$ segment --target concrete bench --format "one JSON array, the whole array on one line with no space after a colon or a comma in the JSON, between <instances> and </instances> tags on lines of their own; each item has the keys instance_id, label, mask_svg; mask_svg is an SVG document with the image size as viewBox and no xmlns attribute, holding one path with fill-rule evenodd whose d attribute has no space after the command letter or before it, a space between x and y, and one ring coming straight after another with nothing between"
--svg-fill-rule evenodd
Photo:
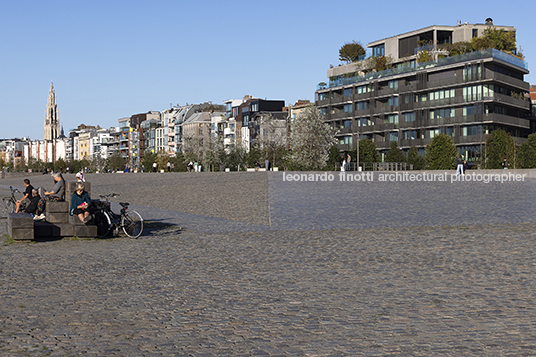
<instances>
[{"instance_id":1,"label":"concrete bench","mask_svg":"<svg viewBox=\"0 0 536 357\"><path fill-rule=\"evenodd\" d=\"M9 213L7 217L7 232L10 237L14 240L34 240L34 223L33 218L30 214L26 213Z\"/></svg>"},{"instance_id":2,"label":"concrete bench","mask_svg":"<svg viewBox=\"0 0 536 357\"><path fill-rule=\"evenodd\" d=\"M73 217L69 215L71 197L75 190L76 186L76 182L66 182L65 188L66 192L66 200L58 202L47 202L45 209L45 221L34 221L30 215L26 215L31 219L31 224L25 221L27 231L21 231L22 227L14 231L9 229L9 222L8 225L8 234L14 239L12 234L14 234L22 240L30 240L36 238L56 238L69 237L92 238L97 237L97 227L93 225L87 225L80 221L77 217ZM88 193L90 192L91 184L86 181L85 186ZM31 235L29 232L31 229Z\"/></svg>"}]
</instances>

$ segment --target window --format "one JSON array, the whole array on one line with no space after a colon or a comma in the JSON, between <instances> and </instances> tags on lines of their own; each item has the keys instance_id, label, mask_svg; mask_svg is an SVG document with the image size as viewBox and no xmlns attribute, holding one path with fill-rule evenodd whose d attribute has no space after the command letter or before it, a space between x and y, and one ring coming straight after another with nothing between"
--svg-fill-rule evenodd
<instances>
[{"instance_id":1,"label":"window","mask_svg":"<svg viewBox=\"0 0 536 357\"><path fill-rule=\"evenodd\" d=\"M463 116L467 116L479 114L482 114L482 106L480 103L479 105L469 106L467 106L463 107Z\"/></svg>"},{"instance_id":2,"label":"window","mask_svg":"<svg viewBox=\"0 0 536 357\"><path fill-rule=\"evenodd\" d=\"M343 121L343 128L351 128L352 126L352 120L347 120Z\"/></svg>"},{"instance_id":3,"label":"window","mask_svg":"<svg viewBox=\"0 0 536 357\"><path fill-rule=\"evenodd\" d=\"M319 111L320 115L326 115L326 108L324 107L322 108L320 108Z\"/></svg>"},{"instance_id":4,"label":"window","mask_svg":"<svg viewBox=\"0 0 536 357\"><path fill-rule=\"evenodd\" d=\"M248 126L249 122L249 115L244 115L243 118L243 126Z\"/></svg>"},{"instance_id":5,"label":"window","mask_svg":"<svg viewBox=\"0 0 536 357\"><path fill-rule=\"evenodd\" d=\"M472 65L467 65L463 70L463 81L469 81L480 80L481 78L481 65L479 64L474 64Z\"/></svg>"},{"instance_id":6,"label":"window","mask_svg":"<svg viewBox=\"0 0 536 357\"><path fill-rule=\"evenodd\" d=\"M369 104L365 101L361 102L358 102L357 105L357 110L363 110L367 109L368 105Z\"/></svg>"},{"instance_id":7,"label":"window","mask_svg":"<svg viewBox=\"0 0 536 357\"><path fill-rule=\"evenodd\" d=\"M352 113L353 104L345 104L344 107L344 112L347 113Z\"/></svg>"},{"instance_id":8,"label":"window","mask_svg":"<svg viewBox=\"0 0 536 357\"><path fill-rule=\"evenodd\" d=\"M478 29L472 29L472 38L474 38L478 37Z\"/></svg>"},{"instance_id":9,"label":"window","mask_svg":"<svg viewBox=\"0 0 536 357\"><path fill-rule=\"evenodd\" d=\"M452 108L444 108L442 109L430 110L429 115L430 115L430 119L436 119L454 117L455 115L455 110Z\"/></svg>"},{"instance_id":10,"label":"window","mask_svg":"<svg viewBox=\"0 0 536 357\"><path fill-rule=\"evenodd\" d=\"M398 124L398 120L399 118L398 114L390 114L392 115L388 115L385 119L384 117L384 124Z\"/></svg>"},{"instance_id":11,"label":"window","mask_svg":"<svg viewBox=\"0 0 536 357\"><path fill-rule=\"evenodd\" d=\"M393 89L398 90L398 80L392 80L388 82L388 84L389 88Z\"/></svg>"},{"instance_id":12,"label":"window","mask_svg":"<svg viewBox=\"0 0 536 357\"><path fill-rule=\"evenodd\" d=\"M405 113L404 116L405 122L411 122L415 121L415 113L413 112L409 113Z\"/></svg>"},{"instance_id":13,"label":"window","mask_svg":"<svg viewBox=\"0 0 536 357\"><path fill-rule=\"evenodd\" d=\"M360 127L369 126L373 125L372 121L368 118L360 118L362 119L357 119L357 126Z\"/></svg>"},{"instance_id":14,"label":"window","mask_svg":"<svg viewBox=\"0 0 536 357\"><path fill-rule=\"evenodd\" d=\"M482 88L483 87L480 85L475 86L463 87L463 95L464 101L477 101L482 99Z\"/></svg>"},{"instance_id":15,"label":"window","mask_svg":"<svg viewBox=\"0 0 536 357\"><path fill-rule=\"evenodd\" d=\"M345 97L349 97L352 96L352 88L346 88L348 89L344 89L344 95Z\"/></svg>"},{"instance_id":16,"label":"window","mask_svg":"<svg viewBox=\"0 0 536 357\"><path fill-rule=\"evenodd\" d=\"M385 45L383 44L375 46L372 49L372 55L375 57L381 57L385 55Z\"/></svg>"},{"instance_id":17,"label":"window","mask_svg":"<svg viewBox=\"0 0 536 357\"><path fill-rule=\"evenodd\" d=\"M367 86L361 86L357 87L357 94L360 94L367 93Z\"/></svg>"},{"instance_id":18,"label":"window","mask_svg":"<svg viewBox=\"0 0 536 357\"><path fill-rule=\"evenodd\" d=\"M340 139L339 144L342 145L352 145L352 136L345 136L341 138Z\"/></svg>"},{"instance_id":19,"label":"window","mask_svg":"<svg viewBox=\"0 0 536 357\"><path fill-rule=\"evenodd\" d=\"M319 93L318 98L319 101L322 101L327 100L327 96L326 93Z\"/></svg>"},{"instance_id":20,"label":"window","mask_svg":"<svg viewBox=\"0 0 536 357\"><path fill-rule=\"evenodd\" d=\"M470 126L465 126L461 128L461 136L465 136L480 135L482 131L482 125L474 125Z\"/></svg>"},{"instance_id":21,"label":"window","mask_svg":"<svg viewBox=\"0 0 536 357\"><path fill-rule=\"evenodd\" d=\"M394 142L392 141L398 142L398 132L390 132L389 135L389 141Z\"/></svg>"},{"instance_id":22,"label":"window","mask_svg":"<svg viewBox=\"0 0 536 357\"><path fill-rule=\"evenodd\" d=\"M455 91L454 89L450 89L448 90L443 90L432 92L429 93L429 99L430 101L448 98L454 98L455 96Z\"/></svg>"},{"instance_id":23,"label":"window","mask_svg":"<svg viewBox=\"0 0 536 357\"><path fill-rule=\"evenodd\" d=\"M416 139L417 135L416 131L414 130L410 130L408 131L404 131L403 134L404 140L412 140Z\"/></svg>"},{"instance_id":24,"label":"window","mask_svg":"<svg viewBox=\"0 0 536 357\"><path fill-rule=\"evenodd\" d=\"M259 110L259 108L258 110L259 107L258 103L253 103L251 107L251 111L256 112Z\"/></svg>"},{"instance_id":25,"label":"window","mask_svg":"<svg viewBox=\"0 0 536 357\"><path fill-rule=\"evenodd\" d=\"M396 108L399 104L399 98L397 97L390 97L388 100L388 105L391 106L396 106Z\"/></svg>"}]
</instances>

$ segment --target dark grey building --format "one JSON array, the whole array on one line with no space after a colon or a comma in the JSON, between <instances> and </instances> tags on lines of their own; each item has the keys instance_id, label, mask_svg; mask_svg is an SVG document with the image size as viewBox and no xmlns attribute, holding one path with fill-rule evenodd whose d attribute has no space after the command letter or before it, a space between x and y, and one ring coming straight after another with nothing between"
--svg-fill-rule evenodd
<instances>
[{"instance_id":1,"label":"dark grey building","mask_svg":"<svg viewBox=\"0 0 536 357\"><path fill-rule=\"evenodd\" d=\"M356 145L357 137L361 139L371 138L383 155L394 140L404 151L414 146L422 150L437 135L443 133L452 137L460 154L469 161L477 161L483 151L486 138L492 130L502 129L511 134L519 145L535 128L530 116L529 83L524 81L524 75L529 73L527 63L512 55L493 49L489 49L452 56L442 50L440 44L468 41L473 37L480 36L490 25L488 18L487 24L460 24L456 26L433 26L370 43L374 55L391 57L393 68L382 71L371 71L371 63L366 61L328 69L329 83L320 83L316 93L316 105L329 123L338 130L339 148L344 151ZM418 59L424 50L430 61L419 63ZM513 27L499 26L503 31L516 31Z\"/></svg>"}]
</instances>

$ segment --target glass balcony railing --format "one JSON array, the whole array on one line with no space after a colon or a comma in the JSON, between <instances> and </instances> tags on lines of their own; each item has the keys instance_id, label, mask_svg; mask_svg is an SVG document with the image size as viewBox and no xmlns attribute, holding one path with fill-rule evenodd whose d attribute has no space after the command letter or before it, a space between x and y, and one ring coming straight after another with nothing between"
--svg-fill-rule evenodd
<instances>
[{"instance_id":1,"label":"glass balcony railing","mask_svg":"<svg viewBox=\"0 0 536 357\"><path fill-rule=\"evenodd\" d=\"M449 57L441 58L436 61L432 61L419 63L414 67L406 67L394 68L386 70L353 77L337 77L334 79L329 81L329 88L330 88L372 80L400 74L408 73L420 70L462 62L484 58L491 57L502 60L525 70L528 70L528 63L518 58L495 49L487 49L479 51L471 52L464 54ZM316 90L326 89L326 86L318 86Z\"/></svg>"}]
</instances>

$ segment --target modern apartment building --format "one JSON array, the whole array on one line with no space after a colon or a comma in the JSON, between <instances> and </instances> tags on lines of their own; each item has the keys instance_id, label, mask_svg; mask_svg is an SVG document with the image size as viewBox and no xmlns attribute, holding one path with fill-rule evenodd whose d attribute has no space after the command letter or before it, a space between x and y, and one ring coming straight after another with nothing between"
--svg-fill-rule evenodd
<instances>
[{"instance_id":1,"label":"modern apartment building","mask_svg":"<svg viewBox=\"0 0 536 357\"><path fill-rule=\"evenodd\" d=\"M519 145L535 128L531 117L531 105L528 97L529 83L524 81L524 75L529 73L527 63L512 55L493 49L489 49L453 56L441 49L441 44L468 41L482 34L493 23L488 18L485 24L459 24L455 26L432 26L373 42L367 45L375 57L388 56L393 59L392 68L381 71L373 71L363 62L328 69L329 83L320 83L316 92L316 105L329 123L338 130L339 149L347 150L356 145L358 139L372 138L383 157L393 141L405 151L414 146L423 151L436 135L443 133L451 136L461 154L469 161L477 161L485 149L485 141L492 130L502 129L511 134ZM515 31L514 27L499 26L495 27L504 31ZM427 52L428 61L420 62L420 53Z\"/></svg>"}]
</instances>

